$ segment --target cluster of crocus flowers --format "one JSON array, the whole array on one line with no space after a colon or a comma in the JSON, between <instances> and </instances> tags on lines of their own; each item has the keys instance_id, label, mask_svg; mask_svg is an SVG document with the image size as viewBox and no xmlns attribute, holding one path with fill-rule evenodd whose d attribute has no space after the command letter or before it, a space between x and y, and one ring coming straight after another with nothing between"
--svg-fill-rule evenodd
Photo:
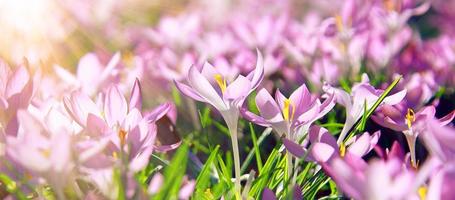
<instances>
[{"instance_id":1,"label":"cluster of crocus flowers","mask_svg":"<svg viewBox=\"0 0 455 200\"><path fill-rule=\"evenodd\" d=\"M226 200L232 197L245 198L252 192L255 198L272 199L287 197L303 199L313 192L319 198L326 194L326 188L316 184L319 174L329 175L335 184L330 193L356 199L454 199L455 171L455 133L453 122L452 100L455 82L455 37L453 3L439 0L376 1L348 0L335 3L322 1L300 2L288 0L251 1L233 2L221 1L188 1L188 7L171 16L164 11L154 26L136 25L122 3L94 4L90 1L62 2L81 26L68 40L69 50L75 49L71 38L95 40L83 45L93 49L79 59L75 74L57 64L50 68L44 60L42 70L26 63L12 68L0 60L0 198L19 197L21 190L32 198L45 198L48 190L59 199L100 199L131 198L144 199L168 188L170 180L165 180L167 160L183 141L161 141L166 128L184 132L183 138L197 150L188 153L189 166L178 188L174 185L171 190L181 199L198 198L201 192L208 200L215 193ZM209 165L203 166L200 161L211 148L205 148L205 141L191 141L207 131L200 129L196 111L201 106L186 98L182 105L176 89L189 98L214 106L226 123L231 139L234 162L226 161L230 155L218 153ZM256 141L251 133L254 149L238 144L239 139L250 139L239 133L246 130L239 121L239 117L277 133L276 157L268 156L268 140ZM370 110L384 92L383 87L396 74L401 74L403 79L375 110ZM187 131L186 114L190 115L195 131ZM241 171L241 150L250 151ZM180 112L179 123L176 123L176 107L189 112ZM245 107L249 94L256 94L253 100ZM116 53L105 51L120 47L127 47ZM241 174L243 170L251 169L259 173ZM9 47L2 51L14 50L13 54L26 54ZM231 163L234 169L235 179L231 184ZM198 174L203 167L206 177L199 179ZM372 121L360 121L362 117L371 115ZM405 143L409 146L409 153L400 147ZM361 76L361 83L354 83L356 76ZM396 138L391 148L386 148L388 143ZM261 167L266 156L271 161ZM224 131L224 127L216 122L217 129ZM176 105L167 102L172 95ZM219 181L217 186L201 187ZM355 124L367 125L363 131ZM68 56L67 61L65 65L75 61ZM371 80L360 72L370 73ZM78 38L79 32L89 34ZM18 59L5 58L12 63ZM159 105L149 111L150 105ZM243 189L241 182L247 179ZM393 135L390 131L403 133ZM302 164L309 168L301 170ZM57 54L55 61L61 61Z\"/></svg>"}]
</instances>

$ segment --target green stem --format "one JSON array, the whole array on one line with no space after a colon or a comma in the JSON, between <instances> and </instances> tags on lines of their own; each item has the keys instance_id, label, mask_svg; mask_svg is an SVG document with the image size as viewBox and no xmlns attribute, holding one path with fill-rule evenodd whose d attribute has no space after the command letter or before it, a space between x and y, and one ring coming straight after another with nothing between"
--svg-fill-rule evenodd
<instances>
[{"instance_id":1,"label":"green stem","mask_svg":"<svg viewBox=\"0 0 455 200\"><path fill-rule=\"evenodd\" d=\"M232 130L230 127L230 132L232 145L233 151L234 162L235 172L235 185L236 197L239 198L240 196L241 189L240 178L240 162L238 145L237 132L237 130L236 129Z\"/></svg>"}]
</instances>

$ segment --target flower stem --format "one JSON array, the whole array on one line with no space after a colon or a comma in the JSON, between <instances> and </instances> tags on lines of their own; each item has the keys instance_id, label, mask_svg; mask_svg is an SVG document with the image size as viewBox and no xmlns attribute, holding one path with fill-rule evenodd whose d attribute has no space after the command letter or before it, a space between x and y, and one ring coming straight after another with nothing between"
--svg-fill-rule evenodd
<instances>
[{"instance_id":1,"label":"flower stem","mask_svg":"<svg viewBox=\"0 0 455 200\"><path fill-rule=\"evenodd\" d=\"M417 164L416 159L415 150L416 136L414 135L413 134L412 130L405 132L405 137L407 140L407 141L409 148L411 156L411 163L412 167L417 168Z\"/></svg>"},{"instance_id":2,"label":"flower stem","mask_svg":"<svg viewBox=\"0 0 455 200\"><path fill-rule=\"evenodd\" d=\"M240 162L238 145L237 132L236 130L230 130L231 139L232 143L233 153L234 160L235 174L235 185L236 197L241 194L240 173Z\"/></svg>"}]
</instances>

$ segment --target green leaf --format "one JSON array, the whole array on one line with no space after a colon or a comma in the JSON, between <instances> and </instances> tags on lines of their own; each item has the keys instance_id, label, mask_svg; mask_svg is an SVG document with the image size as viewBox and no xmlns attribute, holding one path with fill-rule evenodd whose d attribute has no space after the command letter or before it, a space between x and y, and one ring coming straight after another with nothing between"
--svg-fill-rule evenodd
<instances>
[{"instance_id":1,"label":"green leaf","mask_svg":"<svg viewBox=\"0 0 455 200\"><path fill-rule=\"evenodd\" d=\"M27 199L25 195L17 186L16 182L14 181L8 176L6 174L0 173L0 181L4 186L7 192L12 194L18 199L23 200Z\"/></svg>"},{"instance_id":2,"label":"green leaf","mask_svg":"<svg viewBox=\"0 0 455 200\"><path fill-rule=\"evenodd\" d=\"M204 165L199 175L196 180L196 186L195 184L196 191L196 195L199 196L205 196L206 189L210 186L211 170L211 168L215 163L218 153L219 149L219 145L217 145L213 151L212 151Z\"/></svg>"},{"instance_id":3,"label":"green leaf","mask_svg":"<svg viewBox=\"0 0 455 200\"><path fill-rule=\"evenodd\" d=\"M279 155L280 155L276 147L275 149L273 149L269 156L267 160L255 181L253 181L253 184L249 193L249 195L255 197L259 197L262 192L269 182L271 178L274 171L278 169L275 168L276 163L279 161Z\"/></svg>"},{"instance_id":4,"label":"green leaf","mask_svg":"<svg viewBox=\"0 0 455 200\"><path fill-rule=\"evenodd\" d=\"M186 168L188 159L188 145L184 142L179 148L175 154L169 165L164 169L164 182L159 192L152 199L178 199L178 193L180 189L183 178L186 172Z\"/></svg>"},{"instance_id":5,"label":"green leaf","mask_svg":"<svg viewBox=\"0 0 455 200\"><path fill-rule=\"evenodd\" d=\"M246 158L241 167L241 174L245 173L245 172L249 165L254 155L255 156L257 151L253 150L249 152ZM257 147L259 148L259 147L267 136L270 135L270 134L272 130L271 128L266 128L258 139L256 143ZM258 167L259 171L262 171L259 169Z\"/></svg>"},{"instance_id":6,"label":"green leaf","mask_svg":"<svg viewBox=\"0 0 455 200\"><path fill-rule=\"evenodd\" d=\"M200 110L198 112L200 120L200 122L202 126L202 128L204 128L208 127L211 123L212 122L210 116L210 109L209 107L205 107L202 112L202 114Z\"/></svg>"},{"instance_id":7,"label":"green leaf","mask_svg":"<svg viewBox=\"0 0 455 200\"><path fill-rule=\"evenodd\" d=\"M378 99L373 105L366 113L362 119L364 119L366 121L370 117L383 101L389 94L393 88L397 85L400 80L401 80L402 76L397 77L392 83L381 95ZM361 124L359 120L357 123L356 121L356 126L351 130L349 136L344 140L347 141L354 136L357 131L361 129L362 123Z\"/></svg>"},{"instance_id":8,"label":"green leaf","mask_svg":"<svg viewBox=\"0 0 455 200\"><path fill-rule=\"evenodd\" d=\"M263 165L260 153L259 146L257 142L257 140L254 129L251 122L249 123L250 131L251 135L254 148L254 149L258 170L261 170Z\"/></svg>"}]
</instances>

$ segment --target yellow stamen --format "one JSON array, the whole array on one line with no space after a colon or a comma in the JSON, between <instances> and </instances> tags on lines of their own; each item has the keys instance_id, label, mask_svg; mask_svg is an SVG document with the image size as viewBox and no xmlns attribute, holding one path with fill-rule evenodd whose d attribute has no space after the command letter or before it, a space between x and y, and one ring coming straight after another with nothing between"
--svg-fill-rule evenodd
<instances>
[{"instance_id":1,"label":"yellow stamen","mask_svg":"<svg viewBox=\"0 0 455 200\"><path fill-rule=\"evenodd\" d=\"M41 151L42 155L43 155L47 158L49 158L51 154L50 150L48 149L44 149L42 150Z\"/></svg>"},{"instance_id":2,"label":"yellow stamen","mask_svg":"<svg viewBox=\"0 0 455 200\"><path fill-rule=\"evenodd\" d=\"M341 143L339 148L340 156L343 157L345 156L346 151L346 147L344 143Z\"/></svg>"},{"instance_id":3,"label":"yellow stamen","mask_svg":"<svg viewBox=\"0 0 455 200\"><path fill-rule=\"evenodd\" d=\"M411 126L412 124L415 120L415 114L413 110L409 108L408 107L406 116L405 119L406 117L406 122L408 126L409 129L411 129Z\"/></svg>"},{"instance_id":4,"label":"yellow stamen","mask_svg":"<svg viewBox=\"0 0 455 200\"><path fill-rule=\"evenodd\" d=\"M395 5L393 1L394 0L383 0L384 6L387 11L394 11L395 9Z\"/></svg>"},{"instance_id":5,"label":"yellow stamen","mask_svg":"<svg viewBox=\"0 0 455 200\"><path fill-rule=\"evenodd\" d=\"M129 67L134 65L134 54L130 51L125 51L127 52L123 52L122 56L122 60L123 60L125 64L126 62L126 66Z\"/></svg>"},{"instance_id":6,"label":"yellow stamen","mask_svg":"<svg viewBox=\"0 0 455 200\"><path fill-rule=\"evenodd\" d=\"M124 146L125 145L125 141L127 133L125 130L121 129L120 129L118 133L118 138L119 136L121 146Z\"/></svg>"},{"instance_id":7,"label":"yellow stamen","mask_svg":"<svg viewBox=\"0 0 455 200\"><path fill-rule=\"evenodd\" d=\"M283 115L285 120L288 121L292 121L293 117L294 119L295 110L295 106L293 105L292 104L291 100L287 99L285 99L284 102ZM292 106L292 111L290 110L290 106Z\"/></svg>"},{"instance_id":8,"label":"yellow stamen","mask_svg":"<svg viewBox=\"0 0 455 200\"><path fill-rule=\"evenodd\" d=\"M118 159L118 153L114 151L113 153L112 151L112 156L113 158Z\"/></svg>"},{"instance_id":9,"label":"yellow stamen","mask_svg":"<svg viewBox=\"0 0 455 200\"><path fill-rule=\"evenodd\" d=\"M218 74L217 73L214 77L214 78L216 81L222 92L223 93L225 92L226 88L226 81L223 77L222 75Z\"/></svg>"},{"instance_id":10,"label":"yellow stamen","mask_svg":"<svg viewBox=\"0 0 455 200\"><path fill-rule=\"evenodd\" d=\"M428 188L424 186L420 186L422 187L419 187L418 192L418 194L421 200L422 200L426 199L426 195L428 190Z\"/></svg>"},{"instance_id":11,"label":"yellow stamen","mask_svg":"<svg viewBox=\"0 0 455 200\"><path fill-rule=\"evenodd\" d=\"M335 21L337 29L339 32L342 32L344 27L343 28L343 23L342 19L340 15L336 15L335 17Z\"/></svg>"}]
</instances>

